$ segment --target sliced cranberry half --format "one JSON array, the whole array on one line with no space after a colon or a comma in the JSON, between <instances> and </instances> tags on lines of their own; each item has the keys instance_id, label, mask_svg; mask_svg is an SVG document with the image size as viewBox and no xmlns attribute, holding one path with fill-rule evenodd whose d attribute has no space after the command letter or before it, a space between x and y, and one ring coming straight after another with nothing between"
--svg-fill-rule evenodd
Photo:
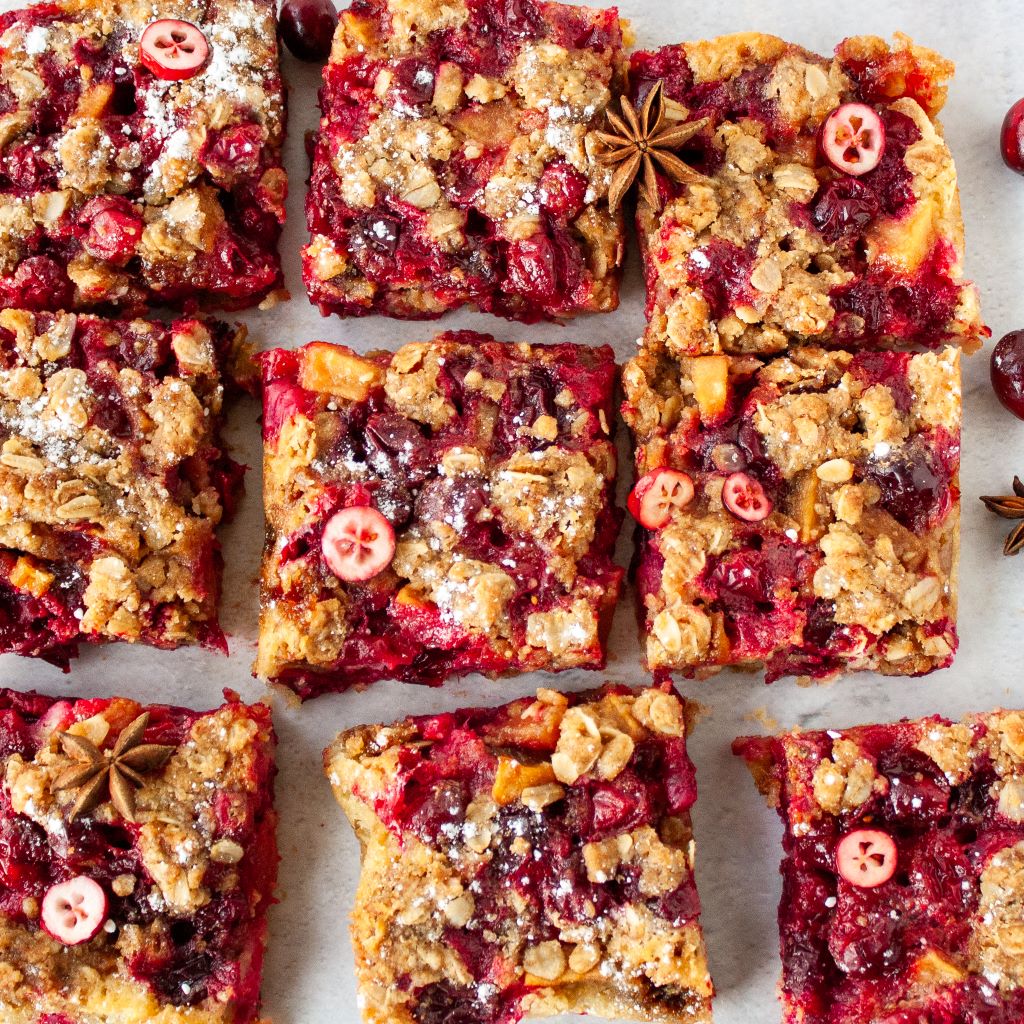
<instances>
[{"instance_id":1,"label":"sliced cranberry half","mask_svg":"<svg viewBox=\"0 0 1024 1024\"><path fill-rule=\"evenodd\" d=\"M337 577L347 582L361 582L371 579L385 569L391 562L395 552L395 535L391 524L380 512L367 506L354 506L340 510L327 522L322 539L322 551L326 564Z\"/></svg>"},{"instance_id":2,"label":"sliced cranberry half","mask_svg":"<svg viewBox=\"0 0 1024 1024\"><path fill-rule=\"evenodd\" d=\"M856 176L866 174L877 166L883 154L885 146L885 129L879 116L870 106L858 103L848 103L840 106L830 114L823 125L821 143L824 155L836 170Z\"/></svg>"},{"instance_id":3,"label":"sliced cranberry half","mask_svg":"<svg viewBox=\"0 0 1024 1024\"><path fill-rule=\"evenodd\" d=\"M761 484L746 473L742 472L734 472L726 478L722 492L722 501L731 513L746 521L757 522L764 520L772 511L773 504L766 494Z\"/></svg>"},{"instance_id":4,"label":"sliced cranberry half","mask_svg":"<svg viewBox=\"0 0 1024 1024\"><path fill-rule=\"evenodd\" d=\"M627 499L627 506L631 514L647 529L658 530L668 523L674 510L685 508L694 498L694 486L691 477L686 473L665 468L660 468L643 476L637 483Z\"/></svg>"},{"instance_id":5,"label":"sliced cranberry half","mask_svg":"<svg viewBox=\"0 0 1024 1024\"><path fill-rule=\"evenodd\" d=\"M41 908L41 920L44 930L55 939L68 946L77 945L89 940L100 930L107 916L108 904L106 894L99 884L87 876L78 876L53 886L44 895Z\"/></svg>"},{"instance_id":6,"label":"sliced cranberry half","mask_svg":"<svg viewBox=\"0 0 1024 1024\"><path fill-rule=\"evenodd\" d=\"M190 23L176 19L160 19L150 23L143 32L140 42L141 61L157 77L166 80L181 80L193 77L209 58L209 45L202 31Z\"/></svg>"},{"instance_id":7,"label":"sliced cranberry half","mask_svg":"<svg viewBox=\"0 0 1024 1024\"><path fill-rule=\"evenodd\" d=\"M893 876L897 861L896 845L887 833L877 830L860 829L847 834L836 847L836 866L841 877L851 884L863 888L874 888L883 884Z\"/></svg>"}]
</instances>

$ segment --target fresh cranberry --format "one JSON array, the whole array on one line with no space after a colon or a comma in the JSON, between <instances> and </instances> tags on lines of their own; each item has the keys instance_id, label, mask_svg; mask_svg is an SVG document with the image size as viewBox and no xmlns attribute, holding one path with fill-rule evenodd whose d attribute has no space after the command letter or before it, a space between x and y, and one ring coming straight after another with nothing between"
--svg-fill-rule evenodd
<instances>
[{"instance_id":1,"label":"fresh cranberry","mask_svg":"<svg viewBox=\"0 0 1024 1024\"><path fill-rule=\"evenodd\" d=\"M86 876L78 876L53 886L46 892L41 905L41 923L47 933L66 946L78 945L87 941L97 934L106 919L108 902L105 892L97 882Z\"/></svg>"},{"instance_id":2,"label":"fresh cranberry","mask_svg":"<svg viewBox=\"0 0 1024 1024\"><path fill-rule=\"evenodd\" d=\"M811 211L812 220L824 238L832 244L841 239L858 236L880 212L880 203L876 192L854 177L842 177L829 182L819 191Z\"/></svg>"},{"instance_id":3,"label":"fresh cranberry","mask_svg":"<svg viewBox=\"0 0 1024 1024\"><path fill-rule=\"evenodd\" d=\"M282 38L290 51L300 60L312 62L324 62L330 54L333 36L339 20L338 12L332 0L283 0L279 15L279 26Z\"/></svg>"},{"instance_id":4,"label":"fresh cranberry","mask_svg":"<svg viewBox=\"0 0 1024 1024\"><path fill-rule=\"evenodd\" d=\"M175 81L190 78L195 75L206 62L210 52L208 43L202 31L190 23L176 19L158 19L147 26L140 39L140 54L142 63L158 78Z\"/></svg>"},{"instance_id":5,"label":"fresh cranberry","mask_svg":"<svg viewBox=\"0 0 1024 1024\"><path fill-rule=\"evenodd\" d=\"M865 174L877 167L885 148L886 136L885 129L879 116L871 107L860 103L847 103L841 105L828 116L822 128L821 145L824 155L836 170L857 176Z\"/></svg>"},{"instance_id":6,"label":"fresh cranberry","mask_svg":"<svg viewBox=\"0 0 1024 1024\"><path fill-rule=\"evenodd\" d=\"M895 872L897 861L896 845L888 834L879 830L859 829L845 835L836 847L836 864L838 873L850 884L863 888L874 888L887 882Z\"/></svg>"},{"instance_id":7,"label":"fresh cranberry","mask_svg":"<svg viewBox=\"0 0 1024 1024\"><path fill-rule=\"evenodd\" d=\"M759 482L745 472L736 472L726 477L722 492L722 500L728 510L740 519L751 522L758 522L770 515L773 505Z\"/></svg>"},{"instance_id":8,"label":"fresh cranberry","mask_svg":"<svg viewBox=\"0 0 1024 1024\"><path fill-rule=\"evenodd\" d=\"M570 220L576 217L584 205L587 188L587 180L568 163L560 160L546 166L541 176L539 184L539 198L545 209L555 216Z\"/></svg>"},{"instance_id":9,"label":"fresh cranberry","mask_svg":"<svg viewBox=\"0 0 1024 1024\"><path fill-rule=\"evenodd\" d=\"M1024 419L1024 330L1016 330L1005 335L994 347L991 358L990 371L992 386L1000 402L1017 417Z\"/></svg>"},{"instance_id":10,"label":"fresh cranberry","mask_svg":"<svg viewBox=\"0 0 1024 1024\"><path fill-rule=\"evenodd\" d=\"M1000 140L1000 147L1003 160L1006 166L1020 174L1024 174L1024 99L1020 99L1009 108L1002 125Z\"/></svg>"},{"instance_id":11,"label":"fresh cranberry","mask_svg":"<svg viewBox=\"0 0 1024 1024\"><path fill-rule=\"evenodd\" d=\"M90 255L119 267L123 266L134 256L144 228L143 221L132 204L122 197L96 197L85 204L79 216L79 224L88 227L88 232L83 242L84 247Z\"/></svg>"},{"instance_id":12,"label":"fresh cranberry","mask_svg":"<svg viewBox=\"0 0 1024 1024\"><path fill-rule=\"evenodd\" d=\"M334 514L325 527L321 544L324 559L329 569L342 580L349 582L362 582L373 578L390 565L395 551L395 533L389 521L376 509L366 506L350 506Z\"/></svg>"},{"instance_id":13,"label":"fresh cranberry","mask_svg":"<svg viewBox=\"0 0 1024 1024\"><path fill-rule=\"evenodd\" d=\"M675 510L684 509L694 498L693 480L688 474L663 467L646 474L638 481L627 499L627 506L633 517L647 529L658 530L665 526L671 519Z\"/></svg>"}]
</instances>

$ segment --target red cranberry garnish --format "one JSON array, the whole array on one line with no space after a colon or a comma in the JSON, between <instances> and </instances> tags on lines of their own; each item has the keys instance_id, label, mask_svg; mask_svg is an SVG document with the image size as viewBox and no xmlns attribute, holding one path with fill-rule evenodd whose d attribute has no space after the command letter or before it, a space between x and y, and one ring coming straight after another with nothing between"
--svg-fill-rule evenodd
<instances>
[{"instance_id":1,"label":"red cranberry garnish","mask_svg":"<svg viewBox=\"0 0 1024 1024\"><path fill-rule=\"evenodd\" d=\"M744 472L736 472L727 477L723 486L722 499L728 510L741 519L751 522L758 522L764 519L771 513L773 505L760 483Z\"/></svg>"},{"instance_id":2,"label":"red cranberry garnish","mask_svg":"<svg viewBox=\"0 0 1024 1024\"><path fill-rule=\"evenodd\" d=\"M1002 158L1007 167L1019 173L1024 174L1024 99L1020 99L1010 107L1003 121L1000 140Z\"/></svg>"},{"instance_id":3,"label":"red cranberry garnish","mask_svg":"<svg viewBox=\"0 0 1024 1024\"><path fill-rule=\"evenodd\" d=\"M863 175L872 170L878 165L885 148L885 130L879 115L868 105L856 103L848 103L840 106L829 115L822 128L821 145L824 155L836 170L857 176Z\"/></svg>"},{"instance_id":4,"label":"red cranberry garnish","mask_svg":"<svg viewBox=\"0 0 1024 1024\"><path fill-rule=\"evenodd\" d=\"M41 921L43 929L56 940L68 946L77 945L90 939L101 929L107 914L108 902L104 891L98 883L85 876L78 876L51 887L44 895L41 908Z\"/></svg>"},{"instance_id":5,"label":"red cranberry garnish","mask_svg":"<svg viewBox=\"0 0 1024 1024\"><path fill-rule=\"evenodd\" d=\"M96 197L84 205L78 220L83 225L88 225L88 232L83 242L84 247L91 256L118 266L124 266L134 255L144 228L144 222L128 201L119 197Z\"/></svg>"},{"instance_id":6,"label":"red cranberry garnish","mask_svg":"<svg viewBox=\"0 0 1024 1024\"><path fill-rule=\"evenodd\" d=\"M330 54L333 36L339 20L338 13L332 0L283 0L279 15L279 25L282 38L290 51L300 60L312 62L324 62Z\"/></svg>"},{"instance_id":7,"label":"red cranberry garnish","mask_svg":"<svg viewBox=\"0 0 1024 1024\"><path fill-rule=\"evenodd\" d=\"M395 538L392 526L380 512L367 506L354 506L340 510L327 522L322 539L322 550L325 561L332 572L342 580L350 582L361 582L374 578L390 564L395 552Z\"/></svg>"},{"instance_id":8,"label":"red cranberry garnish","mask_svg":"<svg viewBox=\"0 0 1024 1024\"><path fill-rule=\"evenodd\" d=\"M1016 330L1007 334L997 343L992 353L990 370L992 386L1001 403L1011 412L1018 417L1024 419L1024 330Z\"/></svg>"},{"instance_id":9,"label":"red cranberry garnish","mask_svg":"<svg viewBox=\"0 0 1024 1024\"><path fill-rule=\"evenodd\" d=\"M143 33L140 41L141 61L156 77L166 80L181 80L193 77L206 62L209 56L209 45L202 31L190 23L176 19L159 19L149 24Z\"/></svg>"},{"instance_id":10,"label":"red cranberry garnish","mask_svg":"<svg viewBox=\"0 0 1024 1024\"><path fill-rule=\"evenodd\" d=\"M668 523L675 509L685 508L694 498L694 487L692 479L688 474L663 467L645 475L637 483L627 499L627 505L630 512L646 529L659 530Z\"/></svg>"},{"instance_id":11,"label":"red cranberry garnish","mask_svg":"<svg viewBox=\"0 0 1024 1024\"><path fill-rule=\"evenodd\" d=\"M874 888L887 882L895 872L897 857L896 844L887 833L878 830L860 829L845 835L836 848L836 865L839 873L847 882L862 888Z\"/></svg>"}]
</instances>

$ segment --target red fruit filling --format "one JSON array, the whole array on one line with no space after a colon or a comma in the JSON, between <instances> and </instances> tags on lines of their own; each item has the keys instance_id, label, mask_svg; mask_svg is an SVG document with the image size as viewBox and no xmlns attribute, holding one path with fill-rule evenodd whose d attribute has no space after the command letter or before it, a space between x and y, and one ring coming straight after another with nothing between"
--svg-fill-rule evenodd
<instances>
[{"instance_id":1,"label":"red fruit filling","mask_svg":"<svg viewBox=\"0 0 1024 1024\"><path fill-rule=\"evenodd\" d=\"M668 523L675 509L685 508L694 497L693 482L689 475L678 471L662 468L645 475L639 480L629 496L627 504L630 512L641 525L648 529L659 529Z\"/></svg>"},{"instance_id":2,"label":"red fruit filling","mask_svg":"<svg viewBox=\"0 0 1024 1024\"><path fill-rule=\"evenodd\" d=\"M142 63L158 77L167 80L182 80L194 76L209 58L209 45L202 31L190 23L175 19L160 19L149 24L142 34L140 42L140 52Z\"/></svg>"},{"instance_id":3,"label":"red fruit filling","mask_svg":"<svg viewBox=\"0 0 1024 1024\"><path fill-rule=\"evenodd\" d=\"M860 103L846 103L834 110L826 119L822 128L821 145L824 155L836 170L856 176L863 175L874 169L880 161L885 147L885 129L879 116L872 108Z\"/></svg>"},{"instance_id":4,"label":"red fruit filling","mask_svg":"<svg viewBox=\"0 0 1024 1024\"><path fill-rule=\"evenodd\" d=\"M442 427L431 429L397 409L380 386L363 400L329 408L327 395L302 387L303 353L279 350L260 355L264 386L264 436L272 450L283 425L300 415L323 425L317 436L330 439L315 462L324 486L305 526L278 541L281 565L303 561L303 588L324 598L335 594L339 578L346 581L345 640L335 664L323 670L285 667L281 679L305 697L389 677L436 686L446 677L472 671L501 672L516 666L515 649L526 644L526 625L530 614L570 608L581 585L597 596L594 612L603 619L618 590L623 572L611 560L621 518L606 488L596 514L593 541L577 562L577 583L570 587L553 572L547 538L505 531L486 474L445 473L440 462L453 446L482 453L489 467L519 454L544 451L552 446L603 458L609 442L600 421L611 422L615 369L612 350L572 346L533 347L545 357L536 360L478 333L458 332L437 339L466 345L444 355L435 386L455 412ZM400 531L423 528L424 523L442 523L456 535L459 557L494 564L512 579L514 589L506 606L514 643L494 645L486 633L468 629L420 594L395 572L387 572ZM380 539L368 544L369 560L353 568L348 549L337 549L334 523L357 517L372 517ZM264 593L264 601L288 602L288 597L276 584ZM529 427L543 418L555 436L535 436ZM480 377L495 382L492 399L477 387ZM601 664L604 656L598 643L586 656ZM361 482L352 482L352 466L357 468Z\"/></svg>"}]
</instances>

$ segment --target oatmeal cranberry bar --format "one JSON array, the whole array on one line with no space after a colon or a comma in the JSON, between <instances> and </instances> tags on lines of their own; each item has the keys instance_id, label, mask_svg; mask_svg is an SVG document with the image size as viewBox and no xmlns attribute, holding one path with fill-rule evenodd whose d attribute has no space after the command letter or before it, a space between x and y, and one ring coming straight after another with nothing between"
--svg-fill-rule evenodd
<instances>
[{"instance_id":1,"label":"oatmeal cranberry bar","mask_svg":"<svg viewBox=\"0 0 1024 1024\"><path fill-rule=\"evenodd\" d=\"M611 349L571 345L536 346L505 344L472 332L457 332L388 352L359 357L348 348L315 342L300 350L263 353L265 462L264 493L268 535L262 579L262 611L257 675L292 686L303 698L387 678L438 685L449 674L603 667L605 636L623 573L611 560L620 520L613 498L616 458L610 436L615 368Z\"/></svg>"},{"instance_id":2,"label":"oatmeal cranberry bar","mask_svg":"<svg viewBox=\"0 0 1024 1024\"><path fill-rule=\"evenodd\" d=\"M324 752L325 769L362 845L363 865L351 926L360 999L366 1024L513 1024L521 1018L584 1012L619 1019L667 1022L710 1022L711 981L707 971L693 871L693 843L689 813L696 797L694 774L686 749L686 707L672 692L607 686L598 691L566 695L547 690L499 708L467 710L346 731Z\"/></svg>"},{"instance_id":3,"label":"oatmeal cranberry bar","mask_svg":"<svg viewBox=\"0 0 1024 1024\"><path fill-rule=\"evenodd\" d=\"M888 674L921 674L950 664L956 647L956 569L959 527L960 376L957 348L925 353L851 353L796 347L789 356L769 360L720 354L674 359L646 348L624 368L624 416L635 435L637 481L628 505L642 527L636 578L649 668L703 674L725 665L766 667L769 682L782 675L826 677L847 669L869 669Z\"/></svg>"},{"instance_id":4,"label":"oatmeal cranberry bar","mask_svg":"<svg viewBox=\"0 0 1024 1024\"><path fill-rule=\"evenodd\" d=\"M1024 714L998 710L953 723L939 717L882 725L737 740L733 748L748 761L758 785L779 811L785 826L782 899L779 912L783 974L781 988L786 1024L929 1024L984 1021L988 1024L1014 1024L1024 1019L1024 961L1019 950L1024 889Z\"/></svg>"},{"instance_id":5,"label":"oatmeal cranberry bar","mask_svg":"<svg viewBox=\"0 0 1024 1024\"><path fill-rule=\"evenodd\" d=\"M185 1L139 5L115 0L62 0L0 15L0 305L42 310L85 309L139 313L149 304L194 305L197 300L233 308L253 304L283 281L276 248L283 217L286 180L279 156L283 137L283 91L279 74L273 3L268 0Z\"/></svg>"},{"instance_id":6,"label":"oatmeal cranberry bar","mask_svg":"<svg viewBox=\"0 0 1024 1024\"><path fill-rule=\"evenodd\" d=\"M312 300L324 312L358 315L374 312L409 318L432 318L466 303L509 318L527 321L616 308L624 241L622 216L608 208L609 172L595 160L595 138L612 95L620 91L625 65L618 12L529 0L497 5L484 0L358 0L342 15L320 98L323 112L306 206L311 242L304 252L304 277Z\"/></svg>"},{"instance_id":7,"label":"oatmeal cranberry bar","mask_svg":"<svg viewBox=\"0 0 1024 1024\"><path fill-rule=\"evenodd\" d=\"M244 472L224 451L220 437L225 386L247 373L248 355L244 329L186 318L167 326L146 321L105 320L92 315L4 309L0 311L0 651L40 657L65 667L81 641L133 640L167 648L196 642L227 651L216 613L221 561L214 530L224 514L232 512Z\"/></svg>"},{"instance_id":8,"label":"oatmeal cranberry bar","mask_svg":"<svg viewBox=\"0 0 1024 1024\"><path fill-rule=\"evenodd\" d=\"M771 36L749 33L633 54L629 76L634 96L642 100L659 80L663 84L668 119L710 121L682 155L706 180L679 185L660 175L661 211L640 201L637 217L648 287L648 343L680 354L777 352L795 340L848 348L908 345L935 347L951 340L973 350L988 333L980 322L976 291L962 279L963 231L955 169L937 120L954 65L899 35L891 47L877 37L852 37L841 43L830 61Z\"/></svg>"},{"instance_id":9,"label":"oatmeal cranberry bar","mask_svg":"<svg viewBox=\"0 0 1024 1024\"><path fill-rule=\"evenodd\" d=\"M267 911L278 870L272 794L275 740L268 707L233 702L208 713L159 705L144 707L128 699L60 699L0 689L0 836L0 936L4 965L0 977L0 1016L6 1024L253 1024L258 1011Z\"/></svg>"}]
</instances>

